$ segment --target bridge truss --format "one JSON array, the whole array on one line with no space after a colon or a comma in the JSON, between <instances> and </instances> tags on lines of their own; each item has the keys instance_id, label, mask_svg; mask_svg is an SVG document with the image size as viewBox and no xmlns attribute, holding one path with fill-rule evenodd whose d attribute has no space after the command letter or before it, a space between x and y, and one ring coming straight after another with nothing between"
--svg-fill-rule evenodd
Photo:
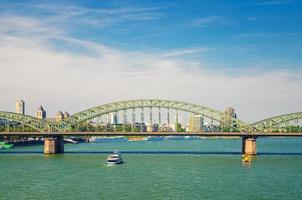
<instances>
[{"instance_id":1,"label":"bridge truss","mask_svg":"<svg viewBox=\"0 0 302 200\"><path fill-rule=\"evenodd\" d=\"M133 109L156 108L160 109L162 108L173 109L177 111L183 111L191 113L205 117L220 123L226 123L222 119L227 116L225 114L214 109L194 104L184 102L168 100L161 100L145 99L140 100L133 100L123 101L102 105L77 113L62 121L59 128L60 129L65 131L71 129L71 127L81 122L89 120L94 118L100 116L110 113L120 111L124 111L128 109ZM249 128L248 124L236 118L232 118L233 122L231 126L235 130L243 131Z\"/></svg>"},{"instance_id":2,"label":"bridge truss","mask_svg":"<svg viewBox=\"0 0 302 200\"><path fill-rule=\"evenodd\" d=\"M262 132L271 131L269 130L273 128L277 128L281 125L286 125L290 122L295 121L297 122L302 119L302 112L295 112L297 113L292 113L276 116L262 120L256 122L249 125L254 129L258 130Z\"/></svg>"},{"instance_id":3,"label":"bridge truss","mask_svg":"<svg viewBox=\"0 0 302 200\"><path fill-rule=\"evenodd\" d=\"M55 124L45 120L42 120L38 118L26 115L19 114L10 112L6 112L0 111L0 119L3 119L14 122L17 122L24 125L32 128L38 131L45 132L52 132L57 130L56 126Z\"/></svg>"},{"instance_id":4,"label":"bridge truss","mask_svg":"<svg viewBox=\"0 0 302 200\"><path fill-rule=\"evenodd\" d=\"M30 116L7 112L0 111L0 119L4 119L10 121L17 122L41 132L58 132L65 133L70 131L73 127L82 122L93 119L97 117L116 112L129 110L141 109L141 114L145 108L150 109L150 117L152 117L152 108L158 108L159 112L161 108L170 109L187 112L202 116L230 127L231 128L236 131L245 132L264 132L271 128L276 127L287 122L302 119L302 112L292 113L278 116L259 121L251 124L246 123L238 119L234 118L231 119L232 123L227 125L223 119L228 117L224 113L208 107L184 102L168 100L141 99L139 100L131 100L115 102L94 107L72 115L58 123L40 119ZM133 124L136 121L132 121Z\"/></svg>"}]
</instances>

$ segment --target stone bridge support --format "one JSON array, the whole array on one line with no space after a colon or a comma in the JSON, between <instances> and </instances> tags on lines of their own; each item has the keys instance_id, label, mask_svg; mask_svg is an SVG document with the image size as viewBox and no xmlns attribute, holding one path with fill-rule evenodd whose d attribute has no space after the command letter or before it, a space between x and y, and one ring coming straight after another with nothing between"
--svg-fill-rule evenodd
<instances>
[{"instance_id":1,"label":"stone bridge support","mask_svg":"<svg viewBox=\"0 0 302 200\"><path fill-rule=\"evenodd\" d=\"M56 137L52 137L46 138L44 140L44 154L53 154L64 153L64 141L63 136L54 136Z\"/></svg>"},{"instance_id":2,"label":"stone bridge support","mask_svg":"<svg viewBox=\"0 0 302 200\"><path fill-rule=\"evenodd\" d=\"M242 154L245 154L253 156L257 155L256 140L256 138L243 137L242 140Z\"/></svg>"}]
</instances>

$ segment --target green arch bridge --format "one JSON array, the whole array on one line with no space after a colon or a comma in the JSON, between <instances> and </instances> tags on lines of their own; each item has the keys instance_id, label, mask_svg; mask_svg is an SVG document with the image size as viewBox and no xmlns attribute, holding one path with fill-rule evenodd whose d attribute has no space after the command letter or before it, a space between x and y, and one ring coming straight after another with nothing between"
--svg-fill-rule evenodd
<instances>
[{"instance_id":1,"label":"green arch bridge","mask_svg":"<svg viewBox=\"0 0 302 200\"><path fill-rule=\"evenodd\" d=\"M272 129L275 129L284 124L302 119L302 112L291 113L273 117L252 123L248 123L236 118L228 116L222 112L205 106L180 101L153 99L141 99L137 100L131 100L115 102L102 105L91 108L74 114L59 122L52 122L31 116L2 111L0 111L0 119L4 119L8 121L15 122L31 128L38 132L2 132L0 135L5 136L19 135L24 136L30 136L37 135L45 137L45 146L51 147L48 152L52 153L63 152L63 145L61 141L63 136L86 135L100 135L104 136L115 135L136 135L188 135L211 136L223 136L227 137L232 136L237 136L242 137L244 141L243 146L243 152L247 152L246 147L250 147L250 145L246 145L246 141L252 141L252 139L263 136L274 136L278 137L283 136L302 136L302 134L296 133L272 133ZM150 118L152 121L152 109L158 109L159 115L158 119L160 120L161 116L161 109L166 109L170 110L182 111L199 115L216 122L233 130L232 132L196 132L192 133L182 132L101 132L74 132L72 128L83 122L111 113L115 113L121 111L125 112L128 110L132 110L132 117L136 109L141 109L141 119L144 120L144 109L150 109ZM252 150L255 146L255 142L250 142ZM252 153L250 154L255 154L256 150L254 149ZM133 124L135 121L135 115L134 117Z\"/></svg>"}]
</instances>

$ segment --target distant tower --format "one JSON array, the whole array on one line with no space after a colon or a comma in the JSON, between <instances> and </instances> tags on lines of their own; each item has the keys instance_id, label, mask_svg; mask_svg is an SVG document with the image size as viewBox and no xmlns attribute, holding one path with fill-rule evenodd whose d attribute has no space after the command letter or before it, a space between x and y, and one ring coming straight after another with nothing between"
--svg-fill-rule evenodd
<instances>
[{"instance_id":1,"label":"distant tower","mask_svg":"<svg viewBox=\"0 0 302 200\"><path fill-rule=\"evenodd\" d=\"M64 117L64 114L60 111L56 114L55 119L55 121L58 122L62 121Z\"/></svg>"},{"instance_id":2,"label":"distant tower","mask_svg":"<svg viewBox=\"0 0 302 200\"><path fill-rule=\"evenodd\" d=\"M224 115L221 120L222 120L222 121L221 125L222 129L233 129L231 128L236 127L233 120L235 118L237 118L237 116L235 112L235 109L231 107L226 107L224 111Z\"/></svg>"},{"instance_id":3,"label":"distant tower","mask_svg":"<svg viewBox=\"0 0 302 200\"><path fill-rule=\"evenodd\" d=\"M224 111L225 114L231 117L232 117L236 118L235 109L231 107L226 107Z\"/></svg>"},{"instance_id":4,"label":"distant tower","mask_svg":"<svg viewBox=\"0 0 302 200\"><path fill-rule=\"evenodd\" d=\"M41 104L36 113L36 117L44 120L46 119L46 112L42 106Z\"/></svg>"},{"instance_id":5,"label":"distant tower","mask_svg":"<svg viewBox=\"0 0 302 200\"><path fill-rule=\"evenodd\" d=\"M25 102L22 100L17 100L16 103L15 108L15 112L19 114L23 114L24 116L25 112Z\"/></svg>"},{"instance_id":6,"label":"distant tower","mask_svg":"<svg viewBox=\"0 0 302 200\"><path fill-rule=\"evenodd\" d=\"M70 115L66 110L64 113L64 119L68 118Z\"/></svg>"}]
</instances>

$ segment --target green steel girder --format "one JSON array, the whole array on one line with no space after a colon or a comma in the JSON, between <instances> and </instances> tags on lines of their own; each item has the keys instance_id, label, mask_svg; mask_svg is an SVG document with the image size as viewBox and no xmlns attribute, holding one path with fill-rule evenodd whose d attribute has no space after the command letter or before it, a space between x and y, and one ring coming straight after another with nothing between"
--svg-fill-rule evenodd
<instances>
[{"instance_id":1,"label":"green steel girder","mask_svg":"<svg viewBox=\"0 0 302 200\"><path fill-rule=\"evenodd\" d=\"M152 107L159 108L167 108L184 111L192 113L201 115L205 117L221 123L225 123L221 119L226 116L222 112L206 107L194 104L184 102L168 100L142 99L140 100L130 100L111 103L102 105L82 111L71 116L59 123L51 122L44 120L39 119L31 116L18 114L10 112L6 112L0 111L0 119L4 119L20 123L39 131L44 132L64 132L68 131L71 127L81 122L92 119L96 117L101 116L105 114L122 110L136 108L148 108ZM238 119L233 118L234 124L233 130L238 130L244 132L264 132L271 128L275 128L279 125L290 121L302 119L302 112L297 112L273 117L266 119L250 124L248 124Z\"/></svg>"},{"instance_id":2,"label":"green steel girder","mask_svg":"<svg viewBox=\"0 0 302 200\"><path fill-rule=\"evenodd\" d=\"M263 132L271 128L276 128L277 126L282 124L288 122L296 120L302 119L302 112L295 112L297 113L293 113L285 114L273 117L258 121L254 123L250 124L250 125L252 128L257 130Z\"/></svg>"},{"instance_id":3,"label":"green steel girder","mask_svg":"<svg viewBox=\"0 0 302 200\"><path fill-rule=\"evenodd\" d=\"M26 115L19 114L15 113L9 112L0 111L0 119L4 119L10 121L17 122L24 125L32 128L38 131L45 132L51 132L58 131L55 124L38 118Z\"/></svg>"},{"instance_id":4,"label":"green steel girder","mask_svg":"<svg viewBox=\"0 0 302 200\"><path fill-rule=\"evenodd\" d=\"M138 100L133 100L121 101L102 105L92 108L83 111L75 114L65 119L59 124L57 124L57 129L63 131L68 131L73 126L81 122L89 120L102 115L122 110L136 108L148 108L152 107L159 108L167 108L184 111L201 115L205 117L221 123L225 123L221 119L225 116L224 113L218 111L210 108L194 104L184 102L169 100L142 99ZM234 125L234 129L241 131L247 131L251 129L248 124L233 117Z\"/></svg>"}]
</instances>

